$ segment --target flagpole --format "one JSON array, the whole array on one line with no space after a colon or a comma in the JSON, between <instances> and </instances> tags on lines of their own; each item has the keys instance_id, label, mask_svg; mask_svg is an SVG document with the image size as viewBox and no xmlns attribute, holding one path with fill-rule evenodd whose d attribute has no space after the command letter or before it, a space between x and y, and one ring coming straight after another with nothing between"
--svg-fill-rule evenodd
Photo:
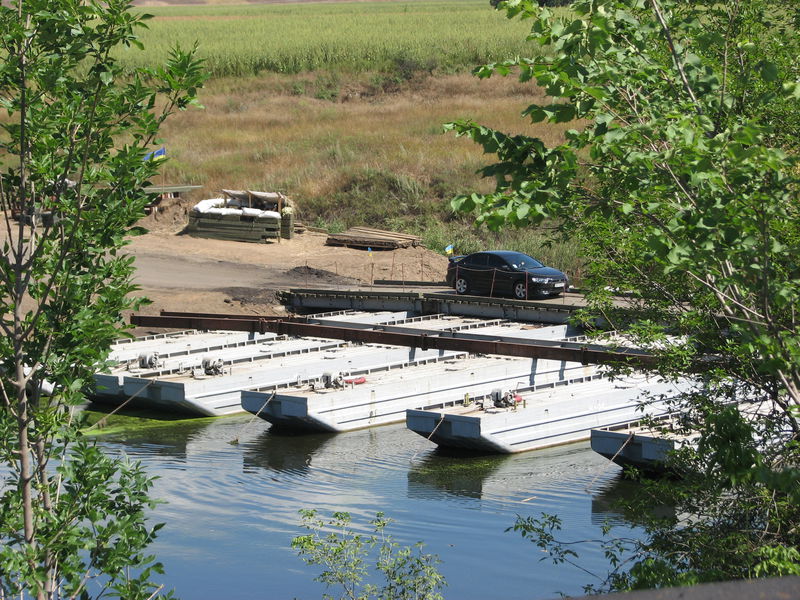
<instances>
[{"instance_id":1,"label":"flagpole","mask_svg":"<svg viewBox=\"0 0 800 600\"><path fill-rule=\"evenodd\" d=\"M162 146L160 149L150 152L145 155L144 160L149 161L157 161L161 162L161 158L166 158L166 147ZM158 166L162 181L162 190L159 195L162 202L165 198L165 186L166 188L165 179L166 175L165 170L165 165L158 164ZM158 209L158 204L154 207L154 211L157 215Z\"/></svg>"}]
</instances>

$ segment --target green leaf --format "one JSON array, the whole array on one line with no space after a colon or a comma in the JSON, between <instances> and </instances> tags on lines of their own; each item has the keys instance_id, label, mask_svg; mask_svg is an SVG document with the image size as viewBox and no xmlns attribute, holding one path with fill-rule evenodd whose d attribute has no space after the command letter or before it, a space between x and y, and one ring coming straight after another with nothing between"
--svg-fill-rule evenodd
<instances>
[{"instance_id":1,"label":"green leaf","mask_svg":"<svg viewBox=\"0 0 800 600\"><path fill-rule=\"evenodd\" d=\"M779 71L777 65L772 62L767 61L763 61L759 66L760 70L760 74L763 80L768 82L772 82L777 80L779 75Z\"/></svg>"},{"instance_id":2,"label":"green leaf","mask_svg":"<svg viewBox=\"0 0 800 600\"><path fill-rule=\"evenodd\" d=\"M476 206L474 199L470 196L460 196L455 198L451 201L451 205L452 209L456 212L470 212L474 210Z\"/></svg>"}]
</instances>

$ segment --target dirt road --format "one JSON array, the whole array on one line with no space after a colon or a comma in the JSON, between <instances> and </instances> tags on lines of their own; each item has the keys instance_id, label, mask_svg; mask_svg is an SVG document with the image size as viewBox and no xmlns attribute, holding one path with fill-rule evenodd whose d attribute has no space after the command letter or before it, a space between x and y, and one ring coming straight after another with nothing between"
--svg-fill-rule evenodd
<instances>
[{"instance_id":1,"label":"dirt road","mask_svg":"<svg viewBox=\"0 0 800 600\"><path fill-rule=\"evenodd\" d=\"M128 250L136 259L136 280L142 291L154 303L140 312L154 314L163 309L208 312L280 314L283 308L276 306L276 292L293 287L308 287L332 289L354 288L369 285L376 279L400 279L418 281L443 281L448 259L425 248L415 248L369 252L362 250L325 246L325 234L307 232L277 243L257 244L196 238L169 231L152 231L133 240Z\"/></svg>"},{"instance_id":2,"label":"dirt road","mask_svg":"<svg viewBox=\"0 0 800 600\"><path fill-rule=\"evenodd\" d=\"M139 294L147 297L153 302L139 312L156 315L160 310L262 314L282 314L283 308L277 305L276 295L279 290L301 287L324 288L353 288L370 285L376 279L393 279L411 281L443 281L446 272L447 258L423 247L374 252L325 245L326 233L307 232L297 235L291 240L261 244L226 241L192 237L181 233L185 223L184 211L176 210L174 215L146 218L142 224L151 231L132 240L126 251L135 257L136 273L135 280L141 289ZM7 239L9 230L3 217L0 226L0 244ZM9 229L13 237L16 232L16 223Z\"/></svg>"}]
</instances>

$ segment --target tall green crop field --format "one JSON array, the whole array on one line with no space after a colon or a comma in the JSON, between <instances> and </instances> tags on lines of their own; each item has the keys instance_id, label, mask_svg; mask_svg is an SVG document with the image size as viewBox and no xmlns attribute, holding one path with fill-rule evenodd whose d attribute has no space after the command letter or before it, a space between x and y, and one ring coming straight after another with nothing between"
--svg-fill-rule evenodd
<instances>
[{"instance_id":1,"label":"tall green crop field","mask_svg":"<svg viewBox=\"0 0 800 600\"><path fill-rule=\"evenodd\" d=\"M200 52L213 76L245 76L262 72L293 73L312 71L360 72L375 71L403 74L422 71L457 72L522 53L529 24L510 20L492 9L487 0L411 1L236 5L191 5L149 8L145 11L155 17L148 21L149 30L141 32L146 51L126 50L123 59L132 66L151 66L161 61L175 42L187 48L198 40Z\"/></svg>"}]
</instances>

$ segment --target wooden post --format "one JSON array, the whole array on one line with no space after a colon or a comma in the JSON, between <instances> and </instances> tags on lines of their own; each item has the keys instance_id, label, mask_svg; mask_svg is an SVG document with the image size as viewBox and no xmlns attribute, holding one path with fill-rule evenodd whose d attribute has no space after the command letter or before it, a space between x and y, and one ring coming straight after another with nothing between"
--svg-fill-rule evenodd
<instances>
[{"instance_id":1,"label":"wooden post","mask_svg":"<svg viewBox=\"0 0 800 600\"><path fill-rule=\"evenodd\" d=\"M392 249L392 262L391 266L390 279L394 280L394 271L395 265L396 251Z\"/></svg>"}]
</instances>

